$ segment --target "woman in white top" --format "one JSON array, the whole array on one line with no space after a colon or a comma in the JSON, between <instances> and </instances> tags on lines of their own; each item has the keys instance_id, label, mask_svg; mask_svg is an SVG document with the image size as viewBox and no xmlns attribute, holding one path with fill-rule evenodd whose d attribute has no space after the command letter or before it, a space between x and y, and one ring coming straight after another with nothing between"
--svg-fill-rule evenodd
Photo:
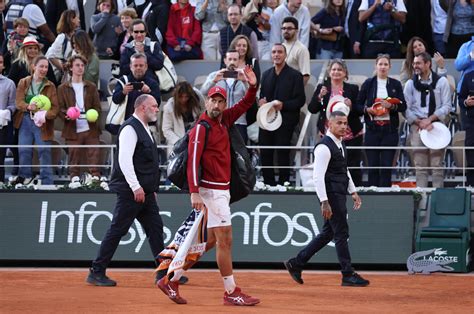
<instances>
[{"instance_id":1,"label":"woman in white top","mask_svg":"<svg viewBox=\"0 0 474 314\"><path fill-rule=\"evenodd\" d=\"M399 128L399 113L403 113L406 109L406 105L401 82L388 76L391 66L390 56L387 54L382 54L377 57L375 61L375 76L366 80L362 86L356 103L354 109L364 116L366 128L364 146L397 146L399 139L398 126ZM368 186L391 187L392 170L387 168L392 166L395 153L395 149L367 149L366 154L368 162L368 166L372 168L368 170Z\"/></svg>"},{"instance_id":2,"label":"woman in white top","mask_svg":"<svg viewBox=\"0 0 474 314\"><path fill-rule=\"evenodd\" d=\"M73 10L67 10L62 13L57 26L57 31L58 35L56 39L48 50L46 56L49 60L52 63L57 81L61 82L65 69L66 60L71 56L73 49L71 43L71 38L74 33L80 26L80 16Z\"/></svg>"},{"instance_id":3,"label":"woman in white top","mask_svg":"<svg viewBox=\"0 0 474 314\"><path fill-rule=\"evenodd\" d=\"M204 100L200 92L192 87L188 82L181 82L176 85L172 98L170 98L164 107L163 112L162 130L165 137L167 145L173 145L180 139L181 139L194 123L204 109ZM172 150L169 147L168 153Z\"/></svg>"}]
</instances>

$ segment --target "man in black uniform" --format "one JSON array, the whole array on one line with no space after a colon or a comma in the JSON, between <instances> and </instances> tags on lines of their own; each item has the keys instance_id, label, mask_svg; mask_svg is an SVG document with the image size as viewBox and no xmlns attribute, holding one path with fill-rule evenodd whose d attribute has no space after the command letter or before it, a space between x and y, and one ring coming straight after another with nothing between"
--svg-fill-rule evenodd
<instances>
[{"instance_id":1,"label":"man in black uniform","mask_svg":"<svg viewBox=\"0 0 474 314\"><path fill-rule=\"evenodd\" d=\"M284 262L285 266L294 280L299 284L303 284L302 273L303 268L310 258L327 244L334 239L342 274L342 286L366 286L370 283L355 272L351 265L351 258L348 245L348 232L346 198L348 191L352 196L355 211L361 207L361 200L356 190L350 174L347 168L347 154L345 145L342 140L347 128L347 117L343 112L333 111L329 120L329 130L314 150L314 169L313 174L317 195L321 203L321 211L325 221L322 231L305 248L300 251L296 257Z\"/></svg>"},{"instance_id":2,"label":"man in black uniform","mask_svg":"<svg viewBox=\"0 0 474 314\"><path fill-rule=\"evenodd\" d=\"M290 146L293 133L300 119L300 110L303 106L306 99L305 97L303 75L298 71L292 68L286 63L287 51L283 44L279 43L273 45L271 52L274 66L263 73L261 83L259 106L271 101L275 101L274 109L280 111L282 116L282 124L276 131L270 131L259 128L259 144L262 146ZM276 182L273 168L264 168L262 172L265 184L273 186L277 184L283 185L290 177L290 172L288 168L279 169L279 175L278 182ZM276 151L278 166L290 166L290 150L284 149L280 149ZM261 156L262 166L272 166L275 149L261 149Z\"/></svg>"},{"instance_id":3,"label":"man in black uniform","mask_svg":"<svg viewBox=\"0 0 474 314\"><path fill-rule=\"evenodd\" d=\"M146 232L152 253L155 258L163 249L163 225L154 193L159 189L159 169L158 150L148 126L148 122L156 122L158 110L159 112L157 100L152 95L142 94L136 100L134 106L134 113L121 127L119 131L114 167L110 183L110 190L117 193L117 201L112 222L101 244L97 258L93 261L87 279L88 283L98 286L115 286L116 282L106 276L106 270L117 248L122 237L126 235L135 218L140 222Z\"/></svg>"}]
</instances>

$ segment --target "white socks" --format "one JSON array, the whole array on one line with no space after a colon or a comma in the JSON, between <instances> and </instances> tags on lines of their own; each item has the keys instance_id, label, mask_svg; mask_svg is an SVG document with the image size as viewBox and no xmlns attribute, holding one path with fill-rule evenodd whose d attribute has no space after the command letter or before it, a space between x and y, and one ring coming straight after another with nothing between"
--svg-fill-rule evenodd
<instances>
[{"instance_id":1,"label":"white socks","mask_svg":"<svg viewBox=\"0 0 474 314\"><path fill-rule=\"evenodd\" d=\"M229 275L231 276L225 276L221 278L223 278L224 286L225 289L228 294L232 294L234 291L236 287L236 286L233 275Z\"/></svg>"},{"instance_id":2,"label":"white socks","mask_svg":"<svg viewBox=\"0 0 474 314\"><path fill-rule=\"evenodd\" d=\"M179 280L182 276L184 274L185 270L181 269L179 269L174 271L174 274L171 280L172 281L174 282L179 281Z\"/></svg>"}]
</instances>

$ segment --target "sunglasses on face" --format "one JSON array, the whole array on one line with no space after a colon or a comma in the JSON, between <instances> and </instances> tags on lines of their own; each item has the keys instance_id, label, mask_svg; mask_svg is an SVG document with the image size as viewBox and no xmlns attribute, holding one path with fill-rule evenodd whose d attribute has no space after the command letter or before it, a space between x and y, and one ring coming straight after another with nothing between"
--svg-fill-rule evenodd
<instances>
[{"instance_id":1,"label":"sunglasses on face","mask_svg":"<svg viewBox=\"0 0 474 314\"><path fill-rule=\"evenodd\" d=\"M145 30L134 30L133 33L138 34L138 33L142 34L146 32Z\"/></svg>"}]
</instances>

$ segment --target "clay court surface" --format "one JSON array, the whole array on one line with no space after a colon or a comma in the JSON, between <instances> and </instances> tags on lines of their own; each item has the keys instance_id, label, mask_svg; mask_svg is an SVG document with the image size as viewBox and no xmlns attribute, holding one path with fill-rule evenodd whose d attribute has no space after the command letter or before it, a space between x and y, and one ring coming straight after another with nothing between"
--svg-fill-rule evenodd
<instances>
[{"instance_id":1,"label":"clay court surface","mask_svg":"<svg viewBox=\"0 0 474 314\"><path fill-rule=\"evenodd\" d=\"M103 313L107 312L122 313L217 313L225 312L240 313L342 313L474 313L474 274L439 274L410 276L403 272L359 272L371 281L371 286L362 288L340 287L340 275L336 272L309 271L304 273L305 285L295 284L285 271L250 271L240 270L235 273L236 280L245 292L261 298L261 305L245 308L222 305L223 288L219 273L214 270L194 270L187 273L191 281L180 288L181 295L188 300L188 305L178 305L173 303L157 288L153 284L153 275L151 271L140 269L110 269L108 275L119 283L117 287L98 287L87 285L85 279L88 269L0 268L0 313L22 312L48 313Z\"/></svg>"}]
</instances>

